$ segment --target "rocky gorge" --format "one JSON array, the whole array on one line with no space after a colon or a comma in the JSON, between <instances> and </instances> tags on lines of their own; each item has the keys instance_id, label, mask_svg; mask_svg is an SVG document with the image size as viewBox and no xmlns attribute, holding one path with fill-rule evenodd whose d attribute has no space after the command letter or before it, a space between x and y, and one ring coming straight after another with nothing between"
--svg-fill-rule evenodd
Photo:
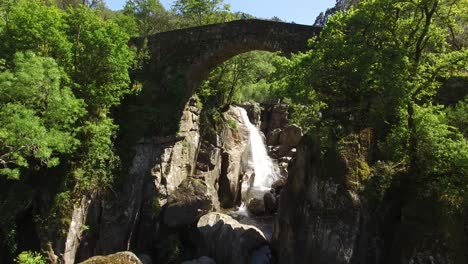
<instances>
[{"instance_id":1,"label":"rocky gorge","mask_svg":"<svg viewBox=\"0 0 468 264\"><path fill-rule=\"evenodd\" d=\"M311 136L303 136L301 129L288 121L288 106L283 104L263 105L244 105L251 124L263 132L269 155L277 165L279 177L261 199L244 200L242 187L255 173L248 169L249 147L249 133L239 108L231 106L224 112L225 128L214 138L205 138L199 134L198 117L201 109L196 109L196 99L192 98L186 106L182 116L178 138L165 141L161 139L140 142L132 168L134 181L127 187L127 210L120 211L113 205L101 208L101 220L108 214L121 222L101 221L100 235L83 233L76 260L85 260L85 245L96 245L93 254L107 254L124 250L135 252L143 260L152 259L152 263L169 263L176 253L186 263L405 263L453 263L464 258L464 249L456 246L464 239L460 228L464 225L450 226L451 220L447 220L448 226L441 226L432 232L422 231L425 237L417 238L415 232L405 229L412 225L427 226L429 218L414 218L419 206L425 206L428 214L438 214L442 217L461 217L441 213L436 205L415 199L411 193L405 193L404 178L377 204L368 192L372 191L372 182L382 170L373 158L375 145L373 129L367 128L356 134L351 134L327 149L325 155L321 154L320 140ZM410 246L401 242L403 236L419 242ZM448 230L444 237L436 230ZM89 210L88 221L93 217L93 211ZM126 232L115 232L123 227L127 227ZM431 237L438 242L426 244ZM377 164L377 169L371 169L372 164Z\"/></svg>"},{"instance_id":2,"label":"rocky gorge","mask_svg":"<svg viewBox=\"0 0 468 264\"><path fill-rule=\"evenodd\" d=\"M38 236L52 263L229 263L233 264L254 263L404 263L453 263L454 259L464 260L464 248L457 247L463 240L463 219L458 215L442 214L436 206L413 198L412 193L405 193L404 182L392 187L392 191L377 204L365 190L372 189L371 182L381 170L374 159L374 131L368 127L357 134L351 134L324 150L318 138L303 134L299 127L289 122L288 106L284 104L230 106L223 112L224 128L213 136L201 133L200 116L202 110L197 102L197 97L192 97L183 109L177 136L143 138L136 144L132 165L120 192L103 196L83 196L78 204L73 207L69 224L63 239L53 239L53 230L48 234ZM415 212L420 212L417 206L425 206L426 213L453 218L461 225L450 225L451 221L431 232L423 231L425 237L417 238L415 233L407 228L413 225L426 225L427 219L416 217ZM258 133L259 141L270 163L253 159L259 145L252 145L252 129ZM267 172L256 171L253 163L269 167ZM269 184L254 185L263 173ZM415 240L419 244L402 244L401 237ZM438 230L446 230L444 237Z\"/></svg>"},{"instance_id":3,"label":"rocky gorge","mask_svg":"<svg viewBox=\"0 0 468 264\"><path fill-rule=\"evenodd\" d=\"M277 210L280 191L286 182L289 164L295 157L295 148L303 135L299 128L288 123L288 109L286 105L271 105L262 110L258 104L246 105L242 108L231 106L222 115L227 125L214 137L203 137L200 132L200 109L195 98L191 98L183 110L177 135L170 137L156 137L141 139L136 145L132 164L122 190L118 195L83 197L81 203L74 208L65 240L58 240L44 245L51 260L60 263L110 263L116 259L124 259L129 263L138 263L138 258L145 263L171 263L191 257L194 263L249 263L257 258L257 263L272 263L273 256L269 245L273 228L273 217ZM276 178L270 180L269 186L256 198L248 200L243 199L242 186L253 182L256 176L251 162L252 151L249 144L250 137L248 126L263 130L266 137L259 140L268 142L268 151L276 167ZM238 214L240 206L245 203L247 214ZM125 253L113 254L129 250L136 254L123 258ZM269 219L258 224L253 218L257 217ZM98 257L89 258L98 255L108 255L106 262Z\"/></svg>"}]
</instances>

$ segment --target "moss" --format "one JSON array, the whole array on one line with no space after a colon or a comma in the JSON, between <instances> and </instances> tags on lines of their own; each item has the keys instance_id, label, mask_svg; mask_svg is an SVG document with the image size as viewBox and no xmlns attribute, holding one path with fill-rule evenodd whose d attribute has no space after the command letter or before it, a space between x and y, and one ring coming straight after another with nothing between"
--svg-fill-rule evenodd
<instances>
[{"instance_id":1,"label":"moss","mask_svg":"<svg viewBox=\"0 0 468 264\"><path fill-rule=\"evenodd\" d=\"M78 202L77 199L74 199L70 191L66 191L57 194L52 205L49 209L48 213L44 216L36 219L39 223L40 229L47 234L51 230L55 231L55 235L61 238L65 238L72 220L71 218L74 204Z\"/></svg>"},{"instance_id":2,"label":"moss","mask_svg":"<svg viewBox=\"0 0 468 264\"><path fill-rule=\"evenodd\" d=\"M156 215L156 216L160 214L161 210L161 206L159 201L159 197L156 195L152 198L151 203L153 210L154 215Z\"/></svg>"},{"instance_id":3,"label":"moss","mask_svg":"<svg viewBox=\"0 0 468 264\"><path fill-rule=\"evenodd\" d=\"M231 119L226 121L228 122L227 123L229 127L233 129L237 129L237 122L235 120Z\"/></svg>"},{"instance_id":4,"label":"moss","mask_svg":"<svg viewBox=\"0 0 468 264\"><path fill-rule=\"evenodd\" d=\"M366 159L368 148L362 145L361 139L360 135L352 134L348 136L343 138L338 144L338 150L342 159L345 163L347 170L347 183L349 188L358 191L362 190L363 186L362 185L363 182L368 179L371 174L371 169Z\"/></svg>"}]
</instances>

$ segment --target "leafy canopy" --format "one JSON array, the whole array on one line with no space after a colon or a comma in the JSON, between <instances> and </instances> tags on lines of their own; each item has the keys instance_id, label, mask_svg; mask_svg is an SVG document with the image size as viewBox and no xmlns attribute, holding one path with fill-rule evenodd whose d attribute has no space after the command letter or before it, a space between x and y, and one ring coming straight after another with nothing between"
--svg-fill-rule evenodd
<instances>
[{"instance_id":1,"label":"leafy canopy","mask_svg":"<svg viewBox=\"0 0 468 264\"><path fill-rule=\"evenodd\" d=\"M30 166L29 158L34 157L46 166L54 166L58 164L57 153L70 153L78 144L74 131L75 122L84 114L84 102L74 96L70 88L62 85L66 76L53 59L49 58L38 57L31 52L17 53L14 62L14 68L0 73L0 173L12 178L19 178L20 168L26 168Z\"/></svg>"}]
</instances>

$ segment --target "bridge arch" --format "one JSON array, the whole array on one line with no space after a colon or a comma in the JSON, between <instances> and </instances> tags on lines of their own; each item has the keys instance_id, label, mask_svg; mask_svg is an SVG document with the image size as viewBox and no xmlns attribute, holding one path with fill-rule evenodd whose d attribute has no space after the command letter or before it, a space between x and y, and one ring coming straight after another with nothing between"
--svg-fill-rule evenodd
<instances>
[{"instance_id":1,"label":"bridge arch","mask_svg":"<svg viewBox=\"0 0 468 264\"><path fill-rule=\"evenodd\" d=\"M150 58L146 71L146 76L152 76L154 83L166 92L174 78L180 78L184 80L178 84L185 87L180 87L186 96L191 96L195 91L208 76L212 69L234 56L247 52L256 50L271 51L280 51L287 56L291 54L307 50L307 42L311 37L319 35L321 27L253 19L248 19L177 30L156 34L148 37L147 42Z\"/></svg>"}]
</instances>

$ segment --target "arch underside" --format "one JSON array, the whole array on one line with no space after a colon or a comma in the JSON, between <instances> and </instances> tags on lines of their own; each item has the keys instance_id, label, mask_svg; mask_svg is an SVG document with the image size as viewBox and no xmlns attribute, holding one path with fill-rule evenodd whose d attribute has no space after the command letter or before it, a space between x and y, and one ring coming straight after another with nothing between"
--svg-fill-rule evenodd
<instances>
[{"instance_id":1,"label":"arch underside","mask_svg":"<svg viewBox=\"0 0 468 264\"><path fill-rule=\"evenodd\" d=\"M199 57L194 63L190 65L188 70L186 78L188 82L187 85L190 86L190 90L194 91L200 86L203 81L207 79L211 71L226 61L236 56L247 52L256 51L261 51L276 52L281 51L285 55L290 55L284 53L280 46L274 43L271 45L265 45L265 43L244 43L241 45L234 43L223 46L220 50L210 51L209 53Z\"/></svg>"}]
</instances>

